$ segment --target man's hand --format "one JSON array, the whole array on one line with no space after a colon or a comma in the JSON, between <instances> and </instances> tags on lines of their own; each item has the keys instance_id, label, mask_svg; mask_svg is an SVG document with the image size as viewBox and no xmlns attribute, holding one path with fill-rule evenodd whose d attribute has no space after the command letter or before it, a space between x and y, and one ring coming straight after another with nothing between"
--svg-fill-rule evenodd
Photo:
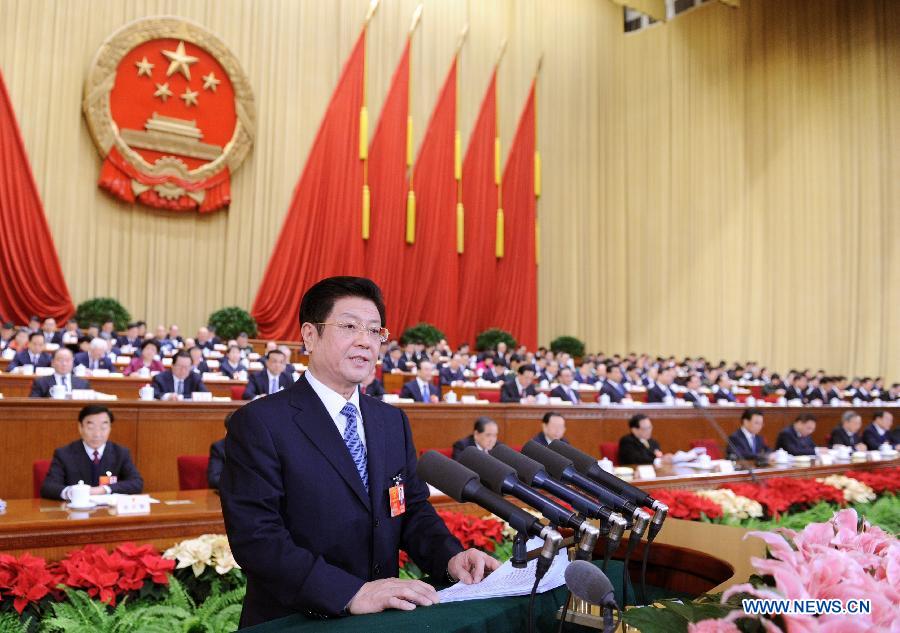
<instances>
[{"instance_id":1,"label":"man's hand","mask_svg":"<svg viewBox=\"0 0 900 633\"><path fill-rule=\"evenodd\" d=\"M394 578L366 582L359 590L347 606L350 613L355 615L382 612L386 609L414 610L417 605L428 606L440 602L436 591L432 586L418 580L403 580Z\"/></svg>"},{"instance_id":2,"label":"man's hand","mask_svg":"<svg viewBox=\"0 0 900 633\"><path fill-rule=\"evenodd\" d=\"M477 549L469 549L455 555L448 563L448 571L451 577L461 581L465 584L475 584L480 582L491 572L497 569L500 565L498 560Z\"/></svg>"},{"instance_id":3,"label":"man's hand","mask_svg":"<svg viewBox=\"0 0 900 633\"><path fill-rule=\"evenodd\" d=\"M863 443L859 443L853 448L858 451L867 451L868 449L867 445Z\"/></svg>"}]
</instances>

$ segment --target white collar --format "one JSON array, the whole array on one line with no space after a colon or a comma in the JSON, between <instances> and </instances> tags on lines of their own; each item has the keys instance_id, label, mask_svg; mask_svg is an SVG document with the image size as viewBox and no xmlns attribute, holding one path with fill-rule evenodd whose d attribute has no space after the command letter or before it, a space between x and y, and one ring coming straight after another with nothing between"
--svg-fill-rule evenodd
<instances>
[{"instance_id":1,"label":"white collar","mask_svg":"<svg viewBox=\"0 0 900 633\"><path fill-rule=\"evenodd\" d=\"M311 387L322 402L332 419L336 419L340 414L344 406L349 402L355 406L361 418L361 413L359 399L359 389L357 386L349 400L345 399L342 395L327 386L316 378L312 373L308 367L304 374Z\"/></svg>"},{"instance_id":2,"label":"white collar","mask_svg":"<svg viewBox=\"0 0 900 633\"><path fill-rule=\"evenodd\" d=\"M90 447L82 440L82 444L88 456L91 461L93 460L93 451L97 450L100 458L102 459L105 449L106 445L105 443L96 449Z\"/></svg>"},{"instance_id":3,"label":"white collar","mask_svg":"<svg viewBox=\"0 0 900 633\"><path fill-rule=\"evenodd\" d=\"M873 426L880 437L884 436L887 432L878 425L873 423L872 426Z\"/></svg>"},{"instance_id":4,"label":"white collar","mask_svg":"<svg viewBox=\"0 0 900 633\"><path fill-rule=\"evenodd\" d=\"M754 442L754 439L756 436L742 427L741 430L744 434L748 441L751 445L752 446Z\"/></svg>"}]
</instances>

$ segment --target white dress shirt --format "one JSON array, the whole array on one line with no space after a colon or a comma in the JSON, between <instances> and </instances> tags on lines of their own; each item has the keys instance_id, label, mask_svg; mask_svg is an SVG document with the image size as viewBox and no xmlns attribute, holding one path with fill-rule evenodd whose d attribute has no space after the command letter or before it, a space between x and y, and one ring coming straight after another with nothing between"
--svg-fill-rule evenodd
<instances>
[{"instance_id":1,"label":"white dress shirt","mask_svg":"<svg viewBox=\"0 0 900 633\"><path fill-rule=\"evenodd\" d=\"M325 407L336 426L341 437L343 439L347 424L347 418L340 412L349 401L357 410L357 432L363 445L367 447L366 438L359 401L359 389L355 389L350 399L346 399L341 395L315 378L311 371L307 368L305 375L310 385Z\"/></svg>"}]
</instances>

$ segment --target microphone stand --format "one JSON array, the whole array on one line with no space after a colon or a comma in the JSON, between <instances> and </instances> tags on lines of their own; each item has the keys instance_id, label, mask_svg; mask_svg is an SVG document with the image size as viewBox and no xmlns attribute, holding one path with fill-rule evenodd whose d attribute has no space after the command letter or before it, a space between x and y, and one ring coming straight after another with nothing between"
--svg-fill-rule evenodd
<instances>
[{"instance_id":1,"label":"microphone stand","mask_svg":"<svg viewBox=\"0 0 900 633\"><path fill-rule=\"evenodd\" d=\"M544 539L544 544L536 564L535 579L530 595L529 601L528 618L528 633L533 633L534 629L534 605L537 589L540 581L549 569L552 564L559 549L563 543L563 539L559 532L551 528L545 528L543 533Z\"/></svg>"}]
</instances>

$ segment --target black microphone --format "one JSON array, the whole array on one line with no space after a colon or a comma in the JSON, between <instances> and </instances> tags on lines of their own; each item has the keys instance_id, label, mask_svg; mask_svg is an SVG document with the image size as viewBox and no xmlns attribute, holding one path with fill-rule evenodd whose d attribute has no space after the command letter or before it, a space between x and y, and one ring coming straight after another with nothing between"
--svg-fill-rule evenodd
<instances>
[{"instance_id":1,"label":"black microphone","mask_svg":"<svg viewBox=\"0 0 900 633\"><path fill-rule=\"evenodd\" d=\"M599 499L603 504L611 507L622 514L629 524L634 523L633 531L643 534L650 517L628 500L606 488L580 473L575 467L571 460L556 452L532 440L522 448L522 453L544 465L549 473L556 478L575 486Z\"/></svg>"},{"instance_id":2,"label":"black microphone","mask_svg":"<svg viewBox=\"0 0 900 633\"><path fill-rule=\"evenodd\" d=\"M567 567L564 575L567 587L574 596L591 604L603 606L604 626L603 633L612 633L618 626L618 622L614 622L613 613L620 609L615 601L614 592L611 582L603 572L592 564L586 561L574 561Z\"/></svg>"},{"instance_id":3,"label":"black microphone","mask_svg":"<svg viewBox=\"0 0 900 633\"><path fill-rule=\"evenodd\" d=\"M508 522L513 529L524 534L541 537L545 536L544 532L547 528L535 517L483 486L477 473L436 451L428 451L419 458L417 469L417 476L459 502L473 502Z\"/></svg>"},{"instance_id":4,"label":"black microphone","mask_svg":"<svg viewBox=\"0 0 900 633\"><path fill-rule=\"evenodd\" d=\"M541 489L572 505L579 513L589 518L598 519L607 524L609 532L608 539L613 549L617 548L627 524L621 515L598 503L551 477L540 463L529 457L516 451L504 444L497 444L491 451L491 456L514 468L520 479L532 487Z\"/></svg>"},{"instance_id":5,"label":"black microphone","mask_svg":"<svg viewBox=\"0 0 900 633\"><path fill-rule=\"evenodd\" d=\"M644 491L601 468L594 457L564 442L555 439L549 446L551 450L564 457L571 460L576 470L592 480L611 489L639 507L649 507L654 509L653 525L657 532L667 515L668 507L664 504L654 499Z\"/></svg>"}]
</instances>

